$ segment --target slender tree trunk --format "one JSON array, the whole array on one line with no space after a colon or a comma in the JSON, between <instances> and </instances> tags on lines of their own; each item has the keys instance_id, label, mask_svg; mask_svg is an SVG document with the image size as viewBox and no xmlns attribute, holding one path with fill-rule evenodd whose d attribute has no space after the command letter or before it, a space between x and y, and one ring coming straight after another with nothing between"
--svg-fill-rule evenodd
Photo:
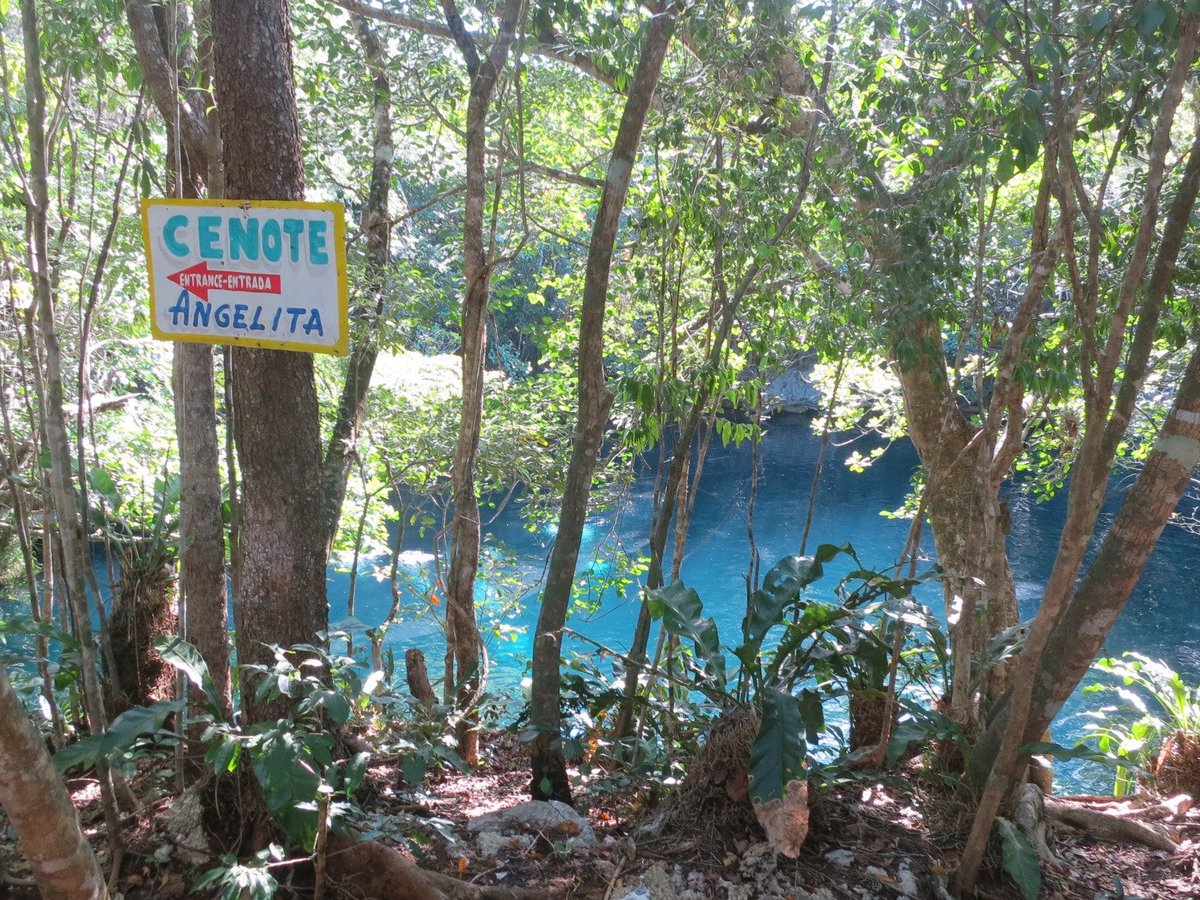
<instances>
[{"instance_id":1,"label":"slender tree trunk","mask_svg":"<svg viewBox=\"0 0 1200 900\"><path fill-rule=\"evenodd\" d=\"M224 533L215 397L213 350L209 345L177 342L173 346L173 389L180 460L180 577L182 637L195 646L207 664L216 693L228 714L232 705ZM181 149L182 168L180 180L183 198L199 196L199 172L185 149Z\"/></svg>"},{"instance_id":2,"label":"slender tree trunk","mask_svg":"<svg viewBox=\"0 0 1200 900\"><path fill-rule=\"evenodd\" d=\"M1018 661L1011 695L976 747L969 775L983 790L954 884L961 894L972 891L997 814L1027 759L1021 751L1026 733L1045 720L1073 690L1114 623L1200 457L1200 346L1195 350L1157 444L1079 588L1074 587L1105 496L1116 449L1124 434L1143 378L1161 307L1173 284L1177 260L1200 183L1196 154L1200 152L1199 122L1185 172L1167 216L1149 279L1145 277L1159 226L1159 209L1176 115L1200 42L1200 17L1190 13L1181 17L1179 42L1149 146L1145 183L1137 224L1121 282L1106 313L1107 333L1097 334L1100 242L1110 230L1103 220L1102 196L1084 213L1091 231L1087 290L1075 278L1076 305L1084 322L1084 362L1085 432L1073 469L1066 519L1040 608ZM1124 380L1113 405L1115 381L1127 339L1126 326L1139 293L1142 298L1127 361ZM1054 149L1068 178L1076 170L1071 130L1064 128ZM1060 181L1058 197L1067 227L1074 225L1076 188ZM1065 658L1051 657L1056 648ZM1090 654L1081 668L1082 653Z\"/></svg>"},{"instance_id":3,"label":"slender tree trunk","mask_svg":"<svg viewBox=\"0 0 1200 900\"><path fill-rule=\"evenodd\" d=\"M390 259L389 240L390 236L389 199L395 152L392 132L390 83L383 48L368 22L360 16L352 16L372 80L373 158L367 202L362 213L362 226L367 242L364 292L368 297L356 314L361 326L350 355L334 425L325 452L323 467L323 521L328 552L336 536L350 468L350 451L365 413L367 395L380 345L372 327L382 313L386 292L386 274Z\"/></svg>"},{"instance_id":4,"label":"slender tree trunk","mask_svg":"<svg viewBox=\"0 0 1200 900\"><path fill-rule=\"evenodd\" d=\"M608 175L591 238L584 285L578 359L578 414L555 542L551 555L534 642L530 719L537 733L531 749L531 793L535 799L557 799L570 803L570 790L561 743L560 686L561 642L587 510L593 474L612 397L606 386L603 364L604 320L613 249L640 138L676 23L677 10L673 7L651 18L608 167Z\"/></svg>"},{"instance_id":5,"label":"slender tree trunk","mask_svg":"<svg viewBox=\"0 0 1200 900\"><path fill-rule=\"evenodd\" d=\"M38 329L42 341L45 370L43 417L51 460L51 496L58 521L65 565L63 575L80 648L80 668L89 731L99 736L109 725L97 665L94 637L85 589L87 566L91 563L76 501L71 465L72 456L64 409L63 366L55 319L55 301L50 269L48 212L49 208L47 141L45 130L45 93L42 81L37 14L35 0L23 0L21 7L25 54L31 202L30 269L33 277ZM121 833L107 764L102 761L97 766L101 784L101 802L110 841L116 851L121 847Z\"/></svg>"},{"instance_id":6,"label":"slender tree trunk","mask_svg":"<svg viewBox=\"0 0 1200 900\"><path fill-rule=\"evenodd\" d=\"M176 424L180 457L180 545L183 636L201 653L212 677L215 691L228 712L231 704L230 660L224 538L212 350L207 344L176 343L174 348L173 385L176 402Z\"/></svg>"},{"instance_id":7,"label":"slender tree trunk","mask_svg":"<svg viewBox=\"0 0 1200 900\"><path fill-rule=\"evenodd\" d=\"M90 845L81 830L77 812L45 749L42 739L30 722L4 671L0 668L0 803L16 832L22 852L28 861L43 897L59 900L102 900L109 896L102 871Z\"/></svg>"},{"instance_id":8,"label":"slender tree trunk","mask_svg":"<svg viewBox=\"0 0 1200 900\"><path fill-rule=\"evenodd\" d=\"M482 688L480 668L482 643L475 612L475 586L480 554L480 516L475 482L477 453L482 425L487 328L487 315L491 270L484 239L484 209L486 194L487 117L496 86L507 62L525 0L507 0L500 14L499 28L488 56L482 62L452 0L442 0L447 22L462 52L471 81L466 128L466 188L463 235L465 293L462 306L461 333L462 413L452 468L454 513L451 525L451 556L446 585L448 654L453 653L454 672L447 671L447 682L455 686L460 718L457 733L460 754L472 766L478 762L477 720L470 708L477 702Z\"/></svg>"},{"instance_id":9,"label":"slender tree trunk","mask_svg":"<svg viewBox=\"0 0 1200 900\"><path fill-rule=\"evenodd\" d=\"M224 535L212 349L206 345L177 342L173 348L173 386L177 438L180 455L180 582L183 635L204 657L218 695L228 711L232 703ZM205 117L201 108L211 105L211 38L201 38L200 90L187 83L183 70L174 66L181 36L168 27L175 19L162 8L153 8L144 0L126 0L126 13L139 61L151 95L168 129L168 171L175 172L170 188L184 198L199 198L204 183L211 198L224 196L214 110ZM210 32L208 5L197 3L197 19L204 35Z\"/></svg>"},{"instance_id":10,"label":"slender tree trunk","mask_svg":"<svg viewBox=\"0 0 1200 900\"><path fill-rule=\"evenodd\" d=\"M274 656L268 646L316 642L327 625L325 566L325 535L321 515L321 452L318 411L312 354L235 347L231 353L236 442L243 486L243 528L235 612L239 663L271 665ZM303 172L291 56L291 38L287 0L213 0L212 12L216 97L220 119L227 195L240 199L300 200L303 195ZM273 718L286 711L286 702L258 703L253 684L243 684L242 699L248 723Z\"/></svg>"}]
</instances>

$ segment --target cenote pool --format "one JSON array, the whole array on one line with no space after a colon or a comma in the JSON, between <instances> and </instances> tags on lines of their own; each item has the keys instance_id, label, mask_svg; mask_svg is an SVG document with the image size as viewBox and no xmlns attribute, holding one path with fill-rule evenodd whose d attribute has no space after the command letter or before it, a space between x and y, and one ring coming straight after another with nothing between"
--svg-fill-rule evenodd
<instances>
[{"instance_id":1,"label":"cenote pool","mask_svg":"<svg viewBox=\"0 0 1200 900\"><path fill-rule=\"evenodd\" d=\"M680 577L698 591L726 642L734 645L745 608L751 451L748 446L723 448L716 444L708 455ZM917 458L910 444L898 443L862 475L853 473L842 463L853 448L834 440L822 476L808 552L819 543L852 543L864 565L881 569L893 563L903 548L910 523L879 515L902 505ZM1192 678L1200 674L1200 537L1169 527L1105 649L1112 655L1133 649L1163 659ZM488 637L491 691L517 697L528 666L538 589L553 535L527 530L514 503L485 528L485 546L496 556L492 564L499 577L482 579L478 589L482 619L501 628ZM779 557L797 552L820 442L804 419L771 421L761 448L761 473L754 510L754 530L764 573ZM1023 618L1032 617L1052 563L1066 500L1065 494L1045 504L1016 493L1011 499L1010 556ZM438 620L442 610L427 601L432 583L432 545L409 528L404 542L406 601L404 618L391 632L389 642L399 660L410 646L425 650L434 679L439 675L444 644ZM652 470L637 479L615 507L589 520L579 568L604 576L612 549L634 556L645 553L653 485ZM618 651L627 649L638 608L636 586L626 592L598 591L590 598L599 608L575 611L567 625ZM387 570L384 559L360 560L354 620L370 626L384 620L391 603L391 587L374 573ZM1100 705L1100 698L1077 693L1054 728L1055 740L1070 745L1083 733L1083 709ZM1106 785L1107 771L1093 764L1058 766L1059 779L1065 789L1100 789ZM345 570L330 574L331 621L344 620L349 576ZM814 597L830 596L844 565L815 586ZM1101 526L1106 526L1128 481L1117 479ZM941 612L940 587L924 587L919 598ZM565 648L595 655L595 647L569 639ZM923 550L931 553L932 539L926 529ZM515 600L525 601L515 609L505 608Z\"/></svg>"},{"instance_id":2,"label":"cenote pool","mask_svg":"<svg viewBox=\"0 0 1200 900\"><path fill-rule=\"evenodd\" d=\"M736 645L745 608L751 448L713 446L706 462L682 568L682 579L697 590L727 645ZM529 658L541 580L554 535L549 530L529 531L514 501L484 527L486 562L476 591L489 649L489 692L519 701ZM856 475L843 464L847 454L861 446L834 439L822 475L808 550L822 543L852 543L865 567L883 569L894 563L905 542L910 522L879 515L902 506L917 459L908 442L896 443L866 472ZM1200 675L1200 536L1169 526L1105 648L1110 656L1133 650L1164 659L1193 683ZM637 579L625 592L603 587L613 570L613 551L635 558L646 552L654 474L649 465L613 506L589 520L578 568L593 585L585 606L574 610L567 626L620 653L627 649L638 610ZM798 551L819 444L806 419L792 418L770 422L760 451L761 472L754 510L754 531L764 574L779 558ZM387 641L401 667L405 649L416 646L426 653L432 678L440 677L444 642L440 621L444 611L434 584L432 536L406 528L401 567L402 612ZM1066 501L1065 494L1041 505L1019 493L1011 495L1010 557L1023 619L1033 615L1052 563ZM388 557L359 559L354 617L347 619L348 571L345 566L330 568L330 622L352 631L381 624L392 605ZM1112 700L1079 692L1070 701L1053 729L1057 742L1072 745L1084 732L1084 711ZM1066 790L1105 790L1112 786L1110 771L1094 763L1057 764L1058 783ZM839 557L810 595L827 600L850 563ZM1106 528L1131 478L1116 478L1101 524ZM931 583L919 589L918 598L941 614L941 587ZM594 645L569 637L563 650L600 657ZM102 583L108 579L105 565L97 557L97 574ZM931 554L932 539L926 528L922 550ZM19 647L22 638L11 634L0 641ZM838 721L838 711L827 709L827 719ZM19 614L27 601L10 603Z\"/></svg>"}]
</instances>

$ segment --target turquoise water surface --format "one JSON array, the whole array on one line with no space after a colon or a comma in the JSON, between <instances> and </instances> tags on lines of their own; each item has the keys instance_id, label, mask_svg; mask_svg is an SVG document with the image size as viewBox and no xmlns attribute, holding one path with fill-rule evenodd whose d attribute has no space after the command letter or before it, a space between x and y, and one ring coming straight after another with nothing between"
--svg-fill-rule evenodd
<instances>
[{"instance_id":1,"label":"turquoise water surface","mask_svg":"<svg viewBox=\"0 0 1200 900\"><path fill-rule=\"evenodd\" d=\"M717 447L709 452L681 572L682 580L697 589L727 644L736 645L745 610L751 451L749 447ZM881 570L894 563L903 548L911 523L879 515L903 504L917 460L910 443L897 443L863 474L852 473L843 461L858 445L841 445L834 439L823 470L808 553L819 543L852 543L864 565ZM1170 526L1105 648L1110 655L1133 649L1163 659L1193 678L1200 674L1200 537ZM485 529L485 545L502 553L497 568L505 578L481 581L478 592L485 622L499 623L504 637L489 636L492 690L518 697L530 653L538 590L553 535L526 530L515 503ZM819 444L806 420L788 419L771 423L761 448L761 471L753 517L754 531L764 573L777 559L798 551ZM1052 564L1065 507L1065 494L1043 504L1016 492L1010 499L1012 517L1009 550L1023 618L1033 616ZM635 556L646 551L654 477L649 463L616 507L589 520L579 569L606 573L605 554L614 549ZM439 675L444 644L437 620L442 610L426 601L432 582L432 547L410 530L405 542L406 576L412 581L408 618L392 631L390 641L399 660L407 647L425 649L433 678ZM628 647L638 607L636 586L622 593L610 590L598 597L599 609L575 612L568 626L619 652ZM383 561L369 560L360 565L355 619L370 625L383 619L391 603L390 587L368 574ZM1053 731L1058 742L1070 745L1083 733L1082 710L1100 705L1101 699L1076 692ZM1091 767L1059 767L1066 788L1102 787L1108 773ZM331 576L331 620L344 617L347 573ZM1101 525L1106 527L1130 479L1115 480ZM816 597L830 597L838 576L849 564L840 564L812 591ZM504 579L531 586L522 609L504 611L503 603L521 594ZM941 614L941 588L928 584L918 596ZM595 655L593 646L569 640L567 647ZM932 556L932 540L927 528L922 549Z\"/></svg>"}]
</instances>

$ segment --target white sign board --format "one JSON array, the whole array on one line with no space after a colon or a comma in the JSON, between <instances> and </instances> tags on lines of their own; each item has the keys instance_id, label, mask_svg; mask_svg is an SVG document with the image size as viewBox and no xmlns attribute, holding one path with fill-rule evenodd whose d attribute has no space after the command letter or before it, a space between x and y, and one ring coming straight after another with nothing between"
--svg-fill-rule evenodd
<instances>
[{"instance_id":1,"label":"white sign board","mask_svg":"<svg viewBox=\"0 0 1200 900\"><path fill-rule=\"evenodd\" d=\"M141 207L143 235L149 269L152 332L157 339L176 341L213 343L345 355L348 346L344 216L342 204L265 201L213 200L144 200Z\"/></svg>"}]
</instances>

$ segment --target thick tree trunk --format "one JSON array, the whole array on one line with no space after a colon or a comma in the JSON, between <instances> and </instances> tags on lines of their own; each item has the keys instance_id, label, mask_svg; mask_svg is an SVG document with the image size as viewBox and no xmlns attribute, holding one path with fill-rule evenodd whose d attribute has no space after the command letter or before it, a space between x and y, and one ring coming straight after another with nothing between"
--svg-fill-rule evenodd
<instances>
[{"instance_id":1,"label":"thick tree trunk","mask_svg":"<svg viewBox=\"0 0 1200 900\"><path fill-rule=\"evenodd\" d=\"M578 396L578 414L556 537L550 560L534 641L530 716L536 735L531 750L531 794L536 799L557 799L570 802L570 790L561 746L560 675L561 642L586 516L593 474L612 397L606 386L603 364L604 321L613 250L640 138L676 23L677 10L673 7L652 17L623 114L589 248L580 321Z\"/></svg>"},{"instance_id":2,"label":"thick tree trunk","mask_svg":"<svg viewBox=\"0 0 1200 900\"><path fill-rule=\"evenodd\" d=\"M80 827L77 811L54 769L41 737L32 726L4 671L0 668L0 804L11 822L43 896L57 900L102 900L109 896L100 866Z\"/></svg>"},{"instance_id":3,"label":"thick tree trunk","mask_svg":"<svg viewBox=\"0 0 1200 900\"><path fill-rule=\"evenodd\" d=\"M383 48L367 20L354 15L354 23L372 79L373 159L367 202L362 213L362 226L367 242L364 292L368 297L356 313L362 327L357 334L348 362L335 422L326 448L323 466L323 523L328 551L336 536L350 468L350 451L365 412L367 396L379 347L372 325L382 313L386 289L386 271L390 259L389 242L391 227L389 217L389 197L395 152L392 131L390 85Z\"/></svg>"},{"instance_id":4,"label":"thick tree trunk","mask_svg":"<svg viewBox=\"0 0 1200 900\"><path fill-rule=\"evenodd\" d=\"M243 483L243 526L235 616L239 663L271 664L274 656L268 646L315 642L328 623L325 574L325 535L321 515L321 452L317 400L311 354L235 347L231 353L236 442ZM240 199L300 200L303 195L303 173L291 57L287 0L213 0L212 9L216 96L220 118L227 195ZM286 703L256 703L254 685L243 683L242 700L248 722L263 721L285 712Z\"/></svg>"},{"instance_id":5,"label":"thick tree trunk","mask_svg":"<svg viewBox=\"0 0 1200 900\"><path fill-rule=\"evenodd\" d=\"M483 413L484 371L487 341L487 309L492 265L484 243L484 208L486 192L487 117L494 91L507 62L524 0L507 0L501 12L498 30L487 58L480 61L473 39L466 32L453 0L442 0L447 22L462 52L471 81L466 128L466 188L463 235L465 293L462 308L461 331L462 413L452 468L454 515L451 526L451 556L447 583L447 626L448 654L453 654L454 672L447 672L447 682L455 685L460 717L457 733L460 754L471 766L478 762L477 718L470 712L482 689L480 667L483 647L475 612L475 586L480 554L480 522L475 476Z\"/></svg>"}]
</instances>

